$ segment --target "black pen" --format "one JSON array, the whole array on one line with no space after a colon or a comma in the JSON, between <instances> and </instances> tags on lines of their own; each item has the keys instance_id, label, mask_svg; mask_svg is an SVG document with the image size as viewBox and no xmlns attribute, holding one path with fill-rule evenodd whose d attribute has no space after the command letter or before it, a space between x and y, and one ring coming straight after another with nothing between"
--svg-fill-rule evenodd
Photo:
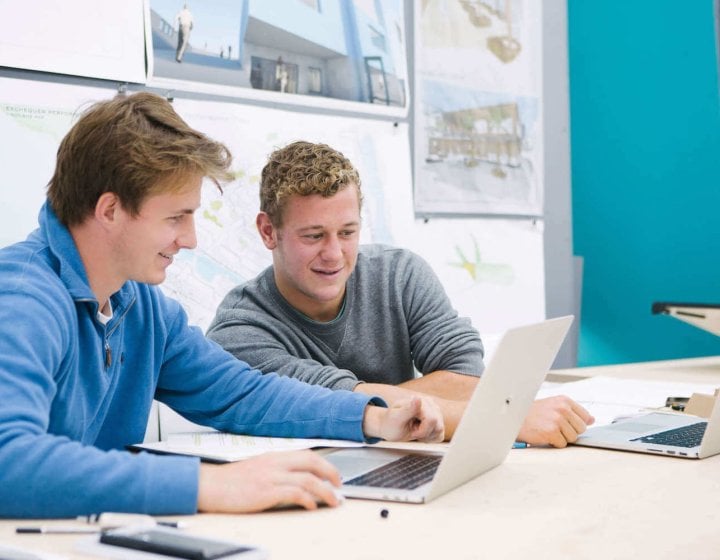
<instances>
[{"instance_id":1,"label":"black pen","mask_svg":"<svg viewBox=\"0 0 720 560\"><path fill-rule=\"evenodd\" d=\"M184 522L168 521L159 521L147 515L119 514L102 514L102 516L82 516L77 519L90 525L52 525L17 527L15 533L28 534L84 534L95 533L127 526L138 525L150 527L155 526L159 526L175 528L182 528L186 526Z\"/></svg>"}]
</instances>

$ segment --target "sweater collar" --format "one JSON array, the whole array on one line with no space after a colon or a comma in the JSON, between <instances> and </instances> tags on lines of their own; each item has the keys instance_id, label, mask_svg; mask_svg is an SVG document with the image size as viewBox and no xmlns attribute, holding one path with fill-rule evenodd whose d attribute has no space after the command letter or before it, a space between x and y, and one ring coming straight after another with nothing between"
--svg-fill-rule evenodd
<instances>
[{"instance_id":1,"label":"sweater collar","mask_svg":"<svg viewBox=\"0 0 720 560\"><path fill-rule=\"evenodd\" d=\"M44 237L50 251L59 264L59 277L74 300L91 300L97 302L97 298L90 287L86 269L74 240L67 227L61 223L47 200L41 208L39 216L40 232ZM114 307L132 297L129 282L125 282L119 291L112 295Z\"/></svg>"}]
</instances>

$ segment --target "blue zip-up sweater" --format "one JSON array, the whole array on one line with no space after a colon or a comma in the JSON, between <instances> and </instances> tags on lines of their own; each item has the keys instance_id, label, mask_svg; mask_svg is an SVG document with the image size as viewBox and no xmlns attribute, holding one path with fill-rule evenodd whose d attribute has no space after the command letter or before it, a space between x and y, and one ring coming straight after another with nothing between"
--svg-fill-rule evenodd
<instances>
[{"instance_id":1,"label":"blue zip-up sweater","mask_svg":"<svg viewBox=\"0 0 720 560\"><path fill-rule=\"evenodd\" d=\"M362 418L369 398L358 393L331 391L272 374L264 376L205 338L199 329L187 325L187 317L180 305L155 287L130 281L111 297L113 317L106 326L97 320L98 303L90 288L82 261L70 234L46 203L40 213L40 227L25 241L0 250L0 517L67 517L103 511L126 511L160 514L195 513L197 505L199 462L194 458L128 453L123 447L143 440L153 398L165 403L193 421L226 431L263 435L342 438L363 441Z\"/></svg>"}]
</instances>

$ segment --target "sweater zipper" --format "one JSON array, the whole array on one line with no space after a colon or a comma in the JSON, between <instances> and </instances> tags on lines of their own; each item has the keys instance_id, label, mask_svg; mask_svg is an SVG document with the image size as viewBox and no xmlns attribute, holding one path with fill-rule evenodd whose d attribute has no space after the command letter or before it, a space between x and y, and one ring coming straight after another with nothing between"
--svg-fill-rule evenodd
<instances>
[{"instance_id":1,"label":"sweater zipper","mask_svg":"<svg viewBox=\"0 0 720 560\"><path fill-rule=\"evenodd\" d=\"M125 316L134 304L135 298L133 297L127 306L123 309L122 313L115 318L114 325L108 330L106 326L104 342L105 360L105 365L106 369L110 368L112 361L112 349L109 343L109 339L110 337L123 321Z\"/></svg>"},{"instance_id":2,"label":"sweater zipper","mask_svg":"<svg viewBox=\"0 0 720 560\"><path fill-rule=\"evenodd\" d=\"M112 328L108 332L107 327L105 327L104 346L105 368L108 369L112 364L112 349L109 343L109 338L118 327L122 321L122 320L134 303L135 299L134 296L118 318L117 316L117 320ZM90 299L78 298L78 301L96 301Z\"/></svg>"},{"instance_id":3,"label":"sweater zipper","mask_svg":"<svg viewBox=\"0 0 720 560\"><path fill-rule=\"evenodd\" d=\"M107 370L111 365L112 363L112 352L111 348L107 339L105 341L105 366Z\"/></svg>"}]
</instances>

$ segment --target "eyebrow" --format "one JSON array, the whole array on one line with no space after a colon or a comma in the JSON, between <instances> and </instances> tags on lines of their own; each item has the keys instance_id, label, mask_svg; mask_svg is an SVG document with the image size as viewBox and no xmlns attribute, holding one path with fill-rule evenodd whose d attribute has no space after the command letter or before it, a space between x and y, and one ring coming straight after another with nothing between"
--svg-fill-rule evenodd
<instances>
[{"instance_id":1,"label":"eyebrow","mask_svg":"<svg viewBox=\"0 0 720 560\"><path fill-rule=\"evenodd\" d=\"M299 228L296 231L300 233L307 231L315 230L319 230L326 229L324 225L312 225ZM343 228L359 226L360 222L358 221L352 221L341 225L340 227Z\"/></svg>"}]
</instances>

